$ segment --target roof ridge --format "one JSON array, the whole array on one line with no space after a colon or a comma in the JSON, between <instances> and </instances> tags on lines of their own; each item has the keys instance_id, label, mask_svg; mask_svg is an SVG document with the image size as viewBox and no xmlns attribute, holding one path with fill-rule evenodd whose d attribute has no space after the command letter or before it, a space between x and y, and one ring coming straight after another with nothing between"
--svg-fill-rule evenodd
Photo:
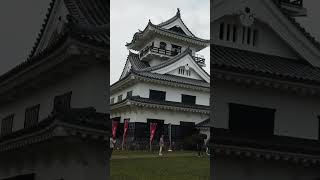
<instances>
[{"instance_id":1,"label":"roof ridge","mask_svg":"<svg viewBox=\"0 0 320 180\"><path fill-rule=\"evenodd\" d=\"M253 74L257 74L266 77L270 77L279 79L283 79L291 81L300 82L307 84L320 84L320 68L311 65L311 64L294 61L287 58L249 51L227 47L220 46L216 46L211 49L210 57L211 55L211 67L221 68L232 72L236 72Z\"/></svg>"},{"instance_id":2,"label":"roof ridge","mask_svg":"<svg viewBox=\"0 0 320 180\"><path fill-rule=\"evenodd\" d=\"M187 108L194 108L207 110L211 107L210 106L195 104L188 104L180 102L172 101L157 101L147 98L146 98L139 96L130 96L132 97L128 97L127 100L131 100L136 101L143 103L147 103L156 104L172 106L177 105L181 105L178 107Z\"/></svg>"},{"instance_id":3,"label":"roof ridge","mask_svg":"<svg viewBox=\"0 0 320 180\"><path fill-rule=\"evenodd\" d=\"M168 20L166 22L170 23L179 18L183 24L192 35L193 36L191 36L184 34L178 33L174 31L172 31L168 29L165 29L161 26L165 26L161 24L165 23L164 22L157 25L152 23L150 19L149 20L147 26L141 31L140 29L138 32L134 33L132 40L128 43L127 41L126 46L128 46L135 42L138 38L138 36L142 35L148 28L149 26L165 32L173 34L179 36L183 36L183 37L191 39L196 40L207 43L210 43L210 40L208 40L195 36L185 24L181 18L180 19L180 15L176 15L174 17ZM179 9L179 14L180 14L180 10ZM170 22L168 21L170 20Z\"/></svg>"},{"instance_id":4,"label":"roof ridge","mask_svg":"<svg viewBox=\"0 0 320 180\"><path fill-rule=\"evenodd\" d=\"M49 7L43 23L36 39L36 42L35 42L29 55L28 54L28 58L30 58L34 56L37 49L40 43L42 37L46 28L51 15L52 14L54 5L58 0L51 0L50 4L49 2Z\"/></svg>"},{"instance_id":5,"label":"roof ridge","mask_svg":"<svg viewBox=\"0 0 320 180\"><path fill-rule=\"evenodd\" d=\"M220 45L212 44L210 51L210 55L213 50L214 52L215 47L222 48L230 49L240 52L245 52L258 55L272 57L277 57L291 62L297 64L309 65L316 68L318 67L313 66L309 63L306 61L302 61L306 63L302 63L301 61L297 61L297 59L289 58L288 57L284 57L277 55L273 55L265 53L259 52L251 51L244 49L237 48L233 47L222 46Z\"/></svg>"}]
</instances>

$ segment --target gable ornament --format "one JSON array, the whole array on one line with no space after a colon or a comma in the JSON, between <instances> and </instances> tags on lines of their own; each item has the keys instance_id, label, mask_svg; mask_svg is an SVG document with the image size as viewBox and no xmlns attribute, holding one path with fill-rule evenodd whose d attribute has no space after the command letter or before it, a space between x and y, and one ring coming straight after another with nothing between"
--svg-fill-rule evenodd
<instances>
[{"instance_id":1,"label":"gable ornament","mask_svg":"<svg viewBox=\"0 0 320 180\"><path fill-rule=\"evenodd\" d=\"M252 25L253 24L255 19L254 16L254 15L249 7L245 7L244 9L240 11L240 16L239 16L241 24L244 26L248 27Z\"/></svg>"}]
</instances>

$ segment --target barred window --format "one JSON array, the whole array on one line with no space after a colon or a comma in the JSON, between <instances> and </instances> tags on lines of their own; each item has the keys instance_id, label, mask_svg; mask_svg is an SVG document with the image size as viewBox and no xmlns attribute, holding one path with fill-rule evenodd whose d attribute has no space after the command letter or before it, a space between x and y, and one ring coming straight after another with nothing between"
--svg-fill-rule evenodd
<instances>
[{"instance_id":1,"label":"barred window","mask_svg":"<svg viewBox=\"0 0 320 180\"><path fill-rule=\"evenodd\" d=\"M127 94L127 98L130 97L132 97L133 91L128 91Z\"/></svg>"},{"instance_id":2,"label":"barred window","mask_svg":"<svg viewBox=\"0 0 320 180\"><path fill-rule=\"evenodd\" d=\"M13 124L14 114L13 114L11 115L10 115L2 119L1 128L1 136L6 135L12 133Z\"/></svg>"},{"instance_id":3,"label":"barred window","mask_svg":"<svg viewBox=\"0 0 320 180\"><path fill-rule=\"evenodd\" d=\"M111 97L110 104L114 104L115 103L114 99L115 101L114 96L112 99Z\"/></svg>"},{"instance_id":4,"label":"barred window","mask_svg":"<svg viewBox=\"0 0 320 180\"><path fill-rule=\"evenodd\" d=\"M165 91L149 90L149 99L161 101L165 101L166 97L166 93Z\"/></svg>"},{"instance_id":5,"label":"barred window","mask_svg":"<svg viewBox=\"0 0 320 180\"><path fill-rule=\"evenodd\" d=\"M24 128L28 128L33 126L37 124L39 119L39 114L40 104L33 106L26 109L25 114L25 119Z\"/></svg>"},{"instance_id":6,"label":"barred window","mask_svg":"<svg viewBox=\"0 0 320 180\"><path fill-rule=\"evenodd\" d=\"M67 111L71 108L71 104L70 106L72 92L67 92L69 93L66 93L62 95L56 96L54 99L54 111L57 112L62 112Z\"/></svg>"},{"instance_id":7,"label":"barred window","mask_svg":"<svg viewBox=\"0 0 320 180\"><path fill-rule=\"evenodd\" d=\"M267 108L238 104L230 103L229 106L229 128L231 131L240 135L242 134L247 136L248 135L256 137L259 136L268 136L273 135L274 129L275 111L277 110ZM259 119L259 121L256 120Z\"/></svg>"},{"instance_id":8,"label":"barred window","mask_svg":"<svg viewBox=\"0 0 320 180\"><path fill-rule=\"evenodd\" d=\"M196 102L196 96L194 96L182 94L182 103L191 104L195 104Z\"/></svg>"},{"instance_id":9,"label":"barred window","mask_svg":"<svg viewBox=\"0 0 320 180\"><path fill-rule=\"evenodd\" d=\"M119 95L118 98L118 102L122 101L122 95Z\"/></svg>"}]
</instances>

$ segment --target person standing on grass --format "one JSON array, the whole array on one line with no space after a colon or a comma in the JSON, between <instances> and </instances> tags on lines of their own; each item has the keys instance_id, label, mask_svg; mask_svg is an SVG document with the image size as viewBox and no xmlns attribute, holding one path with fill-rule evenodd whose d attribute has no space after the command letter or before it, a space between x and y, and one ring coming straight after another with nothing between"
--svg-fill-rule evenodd
<instances>
[{"instance_id":1,"label":"person standing on grass","mask_svg":"<svg viewBox=\"0 0 320 180\"><path fill-rule=\"evenodd\" d=\"M114 149L116 141L116 139L112 137L110 137L110 158L111 160L112 153Z\"/></svg>"},{"instance_id":2,"label":"person standing on grass","mask_svg":"<svg viewBox=\"0 0 320 180\"><path fill-rule=\"evenodd\" d=\"M199 135L201 134L197 134L196 136L197 148L198 153L198 157L201 157L202 153L202 145L203 145L201 136Z\"/></svg>"},{"instance_id":3,"label":"person standing on grass","mask_svg":"<svg viewBox=\"0 0 320 180\"><path fill-rule=\"evenodd\" d=\"M210 151L209 147L210 143L210 137L206 142L206 153L209 157L210 155Z\"/></svg>"},{"instance_id":4,"label":"person standing on grass","mask_svg":"<svg viewBox=\"0 0 320 180\"><path fill-rule=\"evenodd\" d=\"M159 152L159 156L162 156L163 155L162 152L164 145L164 135L161 135L159 143L159 148L160 146Z\"/></svg>"}]
</instances>

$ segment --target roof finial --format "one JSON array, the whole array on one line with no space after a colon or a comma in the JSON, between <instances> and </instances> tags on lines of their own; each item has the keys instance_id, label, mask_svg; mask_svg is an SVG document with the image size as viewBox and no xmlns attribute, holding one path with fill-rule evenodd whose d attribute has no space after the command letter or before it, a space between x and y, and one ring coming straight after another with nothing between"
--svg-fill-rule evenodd
<instances>
[{"instance_id":1,"label":"roof finial","mask_svg":"<svg viewBox=\"0 0 320 180\"><path fill-rule=\"evenodd\" d=\"M181 17L180 10L181 9L177 8L177 13L175 14L179 17Z\"/></svg>"}]
</instances>

